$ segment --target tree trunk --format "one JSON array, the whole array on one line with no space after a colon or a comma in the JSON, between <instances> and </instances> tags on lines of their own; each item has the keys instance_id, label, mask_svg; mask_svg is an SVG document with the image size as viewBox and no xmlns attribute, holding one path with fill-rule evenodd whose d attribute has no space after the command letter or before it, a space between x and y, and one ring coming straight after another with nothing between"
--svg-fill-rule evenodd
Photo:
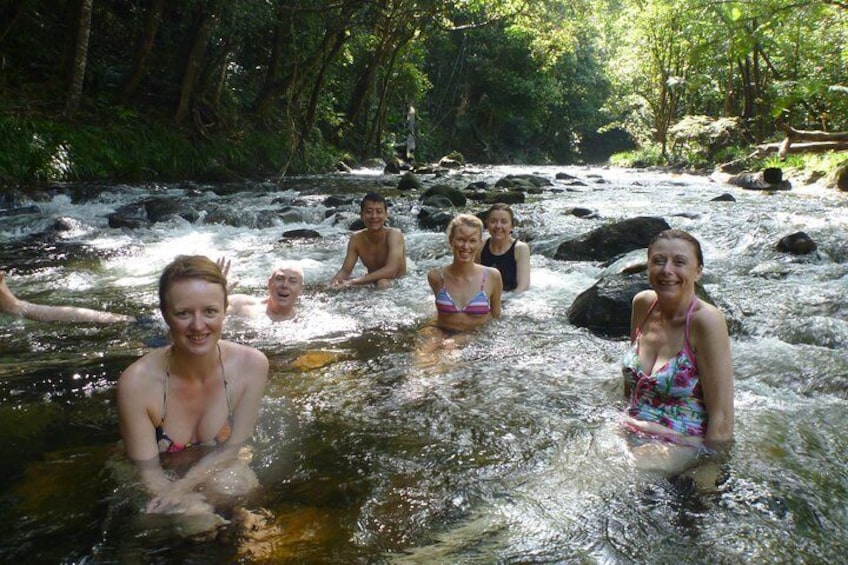
<instances>
[{"instance_id":1,"label":"tree trunk","mask_svg":"<svg viewBox=\"0 0 848 565\"><path fill-rule=\"evenodd\" d=\"M310 98L302 129L299 134L297 146L297 152L300 153L304 147L314 123L320 94L328 68L344 44L346 39L346 35L344 31L337 31L334 35L334 40L325 54L323 63L314 81Z\"/></svg>"},{"instance_id":2,"label":"tree trunk","mask_svg":"<svg viewBox=\"0 0 848 565\"><path fill-rule=\"evenodd\" d=\"M180 96L175 117L176 124L182 123L190 112L205 56L210 38L219 21L218 6L213 3L210 11L202 10L198 18L198 22L195 29L191 43L191 48L184 69L180 91Z\"/></svg>"},{"instance_id":3,"label":"tree trunk","mask_svg":"<svg viewBox=\"0 0 848 565\"><path fill-rule=\"evenodd\" d=\"M25 13L25 10L21 3L15 3L10 6L4 7L0 14L2 20L2 24L0 24L0 46L17 23Z\"/></svg>"},{"instance_id":4,"label":"tree trunk","mask_svg":"<svg viewBox=\"0 0 848 565\"><path fill-rule=\"evenodd\" d=\"M136 50L132 69L125 80L117 101L118 105L123 105L136 91L147 70L147 62L152 52L166 0L150 0L150 4L142 36L141 36Z\"/></svg>"},{"instance_id":5,"label":"tree trunk","mask_svg":"<svg viewBox=\"0 0 848 565\"><path fill-rule=\"evenodd\" d=\"M82 0L80 6L80 14L74 53L74 59L71 78L66 101L65 115L66 119L72 119L78 110L82 94L87 61L88 46L90 36L93 5L93 0Z\"/></svg>"},{"instance_id":6,"label":"tree trunk","mask_svg":"<svg viewBox=\"0 0 848 565\"><path fill-rule=\"evenodd\" d=\"M267 67L263 81L263 86L256 105L260 109L260 113L267 111L270 105L268 100L272 86L280 82L280 73L285 45L290 42L292 35L289 30L293 27L292 11L288 7L281 4L277 10L277 18Z\"/></svg>"},{"instance_id":7,"label":"tree trunk","mask_svg":"<svg viewBox=\"0 0 848 565\"><path fill-rule=\"evenodd\" d=\"M388 49L385 38L375 48L370 60L366 63L366 67L357 80L350 99L351 103L346 114L346 122L361 131L361 142L366 143L365 135L369 127L367 109L373 96L378 70L383 66Z\"/></svg>"},{"instance_id":8,"label":"tree trunk","mask_svg":"<svg viewBox=\"0 0 848 565\"><path fill-rule=\"evenodd\" d=\"M375 113L375 118L371 131L367 133L367 146L370 146L373 151L377 153L381 150L381 140L385 124L388 108L387 99L391 84L391 77L395 68L398 54L402 45L406 42L400 42L394 46L388 62L382 70L383 80L383 84L379 95L377 109Z\"/></svg>"}]
</instances>

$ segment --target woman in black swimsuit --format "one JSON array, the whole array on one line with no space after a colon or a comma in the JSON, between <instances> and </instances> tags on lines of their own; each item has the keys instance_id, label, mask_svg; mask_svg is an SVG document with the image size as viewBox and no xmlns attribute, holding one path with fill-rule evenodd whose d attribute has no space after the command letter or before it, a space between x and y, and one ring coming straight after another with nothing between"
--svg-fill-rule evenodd
<instances>
[{"instance_id":1,"label":"woman in black swimsuit","mask_svg":"<svg viewBox=\"0 0 848 565\"><path fill-rule=\"evenodd\" d=\"M490 237L484 243L477 256L477 262L483 265L496 268L500 271L503 281L503 290L508 291L522 292L528 289L530 284L530 250L527 244L512 237L512 233L515 227L514 216L510 207L503 203L496 203L487 212L485 224Z\"/></svg>"}]
</instances>

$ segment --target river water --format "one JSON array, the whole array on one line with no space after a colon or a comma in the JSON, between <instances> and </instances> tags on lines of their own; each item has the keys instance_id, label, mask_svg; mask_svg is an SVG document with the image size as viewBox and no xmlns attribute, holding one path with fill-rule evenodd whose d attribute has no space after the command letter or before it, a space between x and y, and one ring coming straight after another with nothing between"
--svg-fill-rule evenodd
<instances>
[{"instance_id":1,"label":"river water","mask_svg":"<svg viewBox=\"0 0 848 565\"><path fill-rule=\"evenodd\" d=\"M751 192L698 177L613 169L569 167L497 168L467 170L458 184L530 172L552 179L554 186L514 207L531 247L532 289L505 300L503 317L462 343L428 350L420 329L436 314L425 272L450 260L445 234L418 228L416 194L394 192L396 179L376 172L288 178L282 185L167 185L80 187L37 204L37 212L0 218L0 263L15 294L32 301L155 315L158 272L179 252L231 257L241 292L263 293L266 277L280 260L302 265L308 280L297 321L282 324L228 319L227 336L259 347L271 359L271 376L255 440L253 465L263 487L248 507L263 520L253 531L225 526L214 540L185 538L139 519L124 499L115 463L118 432L114 386L119 373L165 332L161 323L152 327L38 323L0 315L0 560L24 562L106 562L493 563L636 563L843 562L848 554L848 302L848 197L821 188L797 186L784 193ZM552 259L556 244L610 221L647 214L695 234L705 247L705 288L732 319L737 439L717 493L698 492L681 482L635 470L617 420L624 405L619 362L626 340L601 338L568 323L566 311L576 296L603 276L605 265ZM342 206L327 218L327 195L361 195L376 188L390 195L392 222L406 233L409 274L390 290L328 291L326 283L340 266L356 205ZM107 214L152 194L220 204L243 218L232 225L173 220L137 229L110 229ZM818 254L795 257L774 250L779 238L801 229L818 242ZM293 206L295 223L257 221L283 205ZM282 240L284 229L316 229L319 239ZM58 217L73 218L69 230L45 237ZM572 187L553 178L564 171L586 182ZM598 215L581 219L569 213L573 207L588 207ZM723 193L733 194L735 202L711 201Z\"/></svg>"}]
</instances>

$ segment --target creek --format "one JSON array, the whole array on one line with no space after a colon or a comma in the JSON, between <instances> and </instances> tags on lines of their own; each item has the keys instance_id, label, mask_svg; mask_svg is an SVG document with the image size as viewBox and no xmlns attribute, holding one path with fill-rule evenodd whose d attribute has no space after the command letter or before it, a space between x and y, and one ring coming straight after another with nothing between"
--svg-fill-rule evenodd
<instances>
[{"instance_id":1,"label":"creek","mask_svg":"<svg viewBox=\"0 0 848 565\"><path fill-rule=\"evenodd\" d=\"M500 166L469 169L452 182L494 181L508 174L533 173L551 179L553 185L513 206L531 250L531 290L504 300L504 316L458 345L425 352L419 336L436 311L425 273L451 260L445 234L419 228L417 193L394 191L398 178L375 171L287 178L281 183L210 186L197 184L73 186L22 214L0 217L0 266L16 296L33 302L82 306L158 317L156 283L161 269L179 253L230 257L239 292L264 293L267 276L282 260L302 266L307 280L297 320L283 323L228 318L225 336L260 348L271 360L271 375L255 437L253 465L262 486L250 508L264 513L264 524L249 534L225 528L215 540L188 539L142 524L122 496L114 465L119 437L114 388L121 371L164 334L164 326L38 323L0 314L0 526L0 560L7 562L136 562L463 563L636 563L843 562L848 554L848 301L848 196L820 188L798 186L780 193L748 191L701 177L609 168ZM628 341L600 337L569 323L566 313L574 298L604 275L604 264L553 259L558 244L610 221L654 215L700 238L705 255L704 287L733 321L731 335L735 381L736 438L718 493L699 493L682 483L635 470L618 423L624 402L619 361ZM351 221L358 217L358 198L374 189L389 196L391 224L405 231L409 273L389 290L329 290L326 284L342 263ZM121 206L153 195L219 205L240 218L227 223L173 219L132 229L109 228L107 216ZM796 257L775 250L781 236L804 230L819 244L816 253ZM282 239L284 229L316 230L315 239ZM567 186L554 177L564 171L585 182ZM350 204L328 206L327 196L356 198ZM569 212L578 206L596 213L582 219ZM286 223L274 213L284 205L293 212ZM57 218L71 218L60 233L52 231ZM712 201L726 192L736 201Z\"/></svg>"}]
</instances>

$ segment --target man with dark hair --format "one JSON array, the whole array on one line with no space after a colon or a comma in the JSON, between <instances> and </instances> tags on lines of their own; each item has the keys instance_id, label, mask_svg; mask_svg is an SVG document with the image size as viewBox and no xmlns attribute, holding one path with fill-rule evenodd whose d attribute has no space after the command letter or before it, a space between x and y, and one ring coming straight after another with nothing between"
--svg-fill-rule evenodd
<instances>
[{"instance_id":1,"label":"man with dark hair","mask_svg":"<svg viewBox=\"0 0 848 565\"><path fill-rule=\"evenodd\" d=\"M382 194L370 193L365 195L361 203L361 218L365 227L351 235L343 265L329 283L333 288L373 284L379 289L389 288L393 280L406 274L406 253L403 233L398 228L390 228L385 225L388 218L387 203ZM358 260L361 260L368 273L358 277L350 278Z\"/></svg>"}]
</instances>

